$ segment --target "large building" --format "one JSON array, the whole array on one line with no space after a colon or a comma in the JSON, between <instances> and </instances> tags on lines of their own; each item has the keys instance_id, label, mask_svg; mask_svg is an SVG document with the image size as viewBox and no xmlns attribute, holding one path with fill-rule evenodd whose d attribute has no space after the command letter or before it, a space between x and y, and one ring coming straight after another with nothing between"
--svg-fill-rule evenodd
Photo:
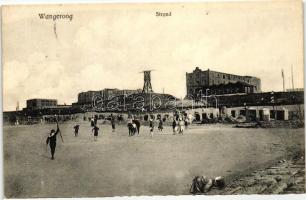
<instances>
[{"instance_id":1,"label":"large building","mask_svg":"<svg viewBox=\"0 0 306 200\"><path fill-rule=\"evenodd\" d=\"M260 79L255 77L249 76L242 76L214 71L208 69L203 71L197 67L192 73L186 73L187 96L196 97L200 92L204 95L212 95L210 94L218 95L225 94L246 93L256 93L261 91L261 83Z\"/></svg>"},{"instance_id":2,"label":"large building","mask_svg":"<svg viewBox=\"0 0 306 200\"><path fill-rule=\"evenodd\" d=\"M88 104L92 104L95 97L97 97L101 98L105 100L109 100L114 97L122 95L129 95L137 93L139 93L143 90L139 89L135 90L126 90L128 89L121 90L114 88L116 89L111 89L107 88L99 91L92 91L82 92L78 94L78 102L75 104L81 105Z\"/></svg>"},{"instance_id":3,"label":"large building","mask_svg":"<svg viewBox=\"0 0 306 200\"><path fill-rule=\"evenodd\" d=\"M26 101L27 107L25 108L32 110L40 109L49 108L57 107L58 105L58 104L56 99L30 99Z\"/></svg>"}]
</instances>

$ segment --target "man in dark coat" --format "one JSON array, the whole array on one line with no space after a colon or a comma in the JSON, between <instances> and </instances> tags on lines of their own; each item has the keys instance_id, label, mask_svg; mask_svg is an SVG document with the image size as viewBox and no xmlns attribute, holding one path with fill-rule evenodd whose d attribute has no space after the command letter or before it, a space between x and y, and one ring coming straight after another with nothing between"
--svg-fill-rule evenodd
<instances>
[{"instance_id":1,"label":"man in dark coat","mask_svg":"<svg viewBox=\"0 0 306 200\"><path fill-rule=\"evenodd\" d=\"M163 123L162 119L159 119L159 123L158 130L162 132L163 130Z\"/></svg>"},{"instance_id":2,"label":"man in dark coat","mask_svg":"<svg viewBox=\"0 0 306 200\"><path fill-rule=\"evenodd\" d=\"M97 125L97 122L98 118L95 114L94 119L94 125Z\"/></svg>"},{"instance_id":3,"label":"man in dark coat","mask_svg":"<svg viewBox=\"0 0 306 200\"><path fill-rule=\"evenodd\" d=\"M51 159L54 160L54 155L56 147L56 137L60 130L59 131L59 127L57 123L57 128L56 132L53 128L50 133L50 134L47 139L46 142L47 146L49 144L51 151Z\"/></svg>"},{"instance_id":4,"label":"man in dark coat","mask_svg":"<svg viewBox=\"0 0 306 200\"><path fill-rule=\"evenodd\" d=\"M79 136L78 135L79 127L79 125L75 125L74 127L75 133L75 137Z\"/></svg>"},{"instance_id":5,"label":"man in dark coat","mask_svg":"<svg viewBox=\"0 0 306 200\"><path fill-rule=\"evenodd\" d=\"M91 127L94 127L95 125L94 118L92 118L90 119L91 125Z\"/></svg>"},{"instance_id":6,"label":"man in dark coat","mask_svg":"<svg viewBox=\"0 0 306 200\"><path fill-rule=\"evenodd\" d=\"M93 129L92 128L92 132L94 132L94 141L97 141L98 134L99 132L99 128L95 125Z\"/></svg>"},{"instance_id":7,"label":"man in dark coat","mask_svg":"<svg viewBox=\"0 0 306 200\"><path fill-rule=\"evenodd\" d=\"M136 125L137 131L136 129L138 136L140 132L140 127L141 125L139 120L135 119L134 118L133 123L137 124Z\"/></svg>"},{"instance_id":8,"label":"man in dark coat","mask_svg":"<svg viewBox=\"0 0 306 200\"><path fill-rule=\"evenodd\" d=\"M174 118L172 123L173 133L175 136L177 129L177 122L175 118Z\"/></svg>"},{"instance_id":9,"label":"man in dark coat","mask_svg":"<svg viewBox=\"0 0 306 200\"><path fill-rule=\"evenodd\" d=\"M111 113L111 120L112 132L115 132L115 118Z\"/></svg>"},{"instance_id":10,"label":"man in dark coat","mask_svg":"<svg viewBox=\"0 0 306 200\"><path fill-rule=\"evenodd\" d=\"M154 121L152 117L149 122L150 131L151 137L152 139L153 137L154 125Z\"/></svg>"}]
</instances>

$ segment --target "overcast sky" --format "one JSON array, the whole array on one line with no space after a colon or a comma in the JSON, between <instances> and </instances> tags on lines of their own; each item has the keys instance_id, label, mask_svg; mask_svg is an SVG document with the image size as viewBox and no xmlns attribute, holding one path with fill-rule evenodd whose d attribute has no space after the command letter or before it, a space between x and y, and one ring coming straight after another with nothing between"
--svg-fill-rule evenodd
<instances>
[{"instance_id":1,"label":"overcast sky","mask_svg":"<svg viewBox=\"0 0 306 200\"><path fill-rule=\"evenodd\" d=\"M282 90L281 68L285 69L286 87L291 89L291 66L293 66L295 87L303 87L303 65L302 16L301 3L288 3L283 1L270 3L225 3L144 5L109 5L30 6L4 7L3 12L3 102L4 111L15 110L17 101L21 102L19 107L25 107L26 99L33 98L57 98L60 104L70 104L77 101L77 94L82 91L97 90L108 88L130 89L143 88L143 74L138 73L145 69L156 69L152 73L152 83L154 92L162 92L163 88L166 92L182 98L186 95L186 72L191 72L197 66L204 70L209 69L233 74L255 76L261 78L263 91L277 91ZM38 13L53 14L73 14L72 20L43 20L38 17ZM156 11L165 12L171 12L172 17L155 17Z\"/></svg>"}]
</instances>

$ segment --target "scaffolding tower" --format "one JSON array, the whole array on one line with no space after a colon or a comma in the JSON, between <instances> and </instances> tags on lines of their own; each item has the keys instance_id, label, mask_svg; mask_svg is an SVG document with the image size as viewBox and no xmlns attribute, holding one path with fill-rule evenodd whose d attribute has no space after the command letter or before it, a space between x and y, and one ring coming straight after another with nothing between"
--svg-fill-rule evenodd
<instances>
[{"instance_id":1,"label":"scaffolding tower","mask_svg":"<svg viewBox=\"0 0 306 200\"><path fill-rule=\"evenodd\" d=\"M144 73L144 84L142 92L145 93L153 93L153 91L151 81L151 71L155 71L153 70L146 70L141 72L142 73Z\"/></svg>"}]
</instances>

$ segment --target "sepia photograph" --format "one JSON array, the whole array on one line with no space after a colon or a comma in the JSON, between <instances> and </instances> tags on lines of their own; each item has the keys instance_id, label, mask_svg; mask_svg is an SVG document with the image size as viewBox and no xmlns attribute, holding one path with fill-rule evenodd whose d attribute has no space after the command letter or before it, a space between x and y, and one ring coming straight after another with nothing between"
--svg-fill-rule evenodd
<instances>
[{"instance_id":1,"label":"sepia photograph","mask_svg":"<svg viewBox=\"0 0 306 200\"><path fill-rule=\"evenodd\" d=\"M268 1L151 3L40 4L2 5L1 10L2 64L3 154L3 188L4 198L69 198L131 196L232 195L280 195L305 193L304 57L303 2L299 0Z\"/></svg>"}]
</instances>

